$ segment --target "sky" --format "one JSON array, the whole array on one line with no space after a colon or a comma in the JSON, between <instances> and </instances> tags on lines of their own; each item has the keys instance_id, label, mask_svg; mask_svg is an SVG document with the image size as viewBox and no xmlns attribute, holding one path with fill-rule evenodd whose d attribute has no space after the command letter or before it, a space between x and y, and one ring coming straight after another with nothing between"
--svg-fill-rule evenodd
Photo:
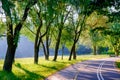
<instances>
[{"instance_id":1,"label":"sky","mask_svg":"<svg viewBox=\"0 0 120 80\"><path fill-rule=\"evenodd\" d=\"M0 19L2 19L2 21L6 21L4 11L3 13L2 4L0 1Z\"/></svg>"}]
</instances>

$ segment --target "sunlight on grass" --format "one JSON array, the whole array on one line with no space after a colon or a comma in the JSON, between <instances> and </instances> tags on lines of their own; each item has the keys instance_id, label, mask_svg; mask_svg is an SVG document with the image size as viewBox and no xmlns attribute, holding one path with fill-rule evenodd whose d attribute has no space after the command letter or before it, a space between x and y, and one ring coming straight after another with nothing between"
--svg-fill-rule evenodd
<instances>
[{"instance_id":1,"label":"sunlight on grass","mask_svg":"<svg viewBox=\"0 0 120 80\"><path fill-rule=\"evenodd\" d=\"M0 80L44 80L44 78L66 67L68 67L68 66L77 62L88 60L102 58L109 57L106 55L95 55L97 56L91 55L82 55L84 56L79 56L78 55L77 60L68 61L68 56L64 56L64 60L61 60L61 56L59 56L56 62L52 61L53 57L54 56L51 56L49 61L44 60L44 57L40 57L39 59L39 63L38 64L34 64L33 59L34 58L19 58L15 59L15 63L13 65L12 73L9 73L2 71L3 64L3 60L0 60Z\"/></svg>"}]
</instances>

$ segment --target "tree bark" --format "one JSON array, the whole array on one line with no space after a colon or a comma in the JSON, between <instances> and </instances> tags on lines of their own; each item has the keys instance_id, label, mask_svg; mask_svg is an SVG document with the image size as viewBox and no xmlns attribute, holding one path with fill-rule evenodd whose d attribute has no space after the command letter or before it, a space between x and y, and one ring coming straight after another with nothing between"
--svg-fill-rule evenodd
<instances>
[{"instance_id":1,"label":"tree bark","mask_svg":"<svg viewBox=\"0 0 120 80\"><path fill-rule=\"evenodd\" d=\"M93 45L93 54L96 55L97 55L97 46L95 45Z\"/></svg>"},{"instance_id":2,"label":"tree bark","mask_svg":"<svg viewBox=\"0 0 120 80\"><path fill-rule=\"evenodd\" d=\"M16 49L13 43L14 43L13 40L13 36L11 35L7 35L7 42L8 46L6 54L4 63L3 70L7 71L11 71L12 69L12 64L14 60L15 51ZM10 34L9 32L8 34Z\"/></svg>"},{"instance_id":3,"label":"tree bark","mask_svg":"<svg viewBox=\"0 0 120 80\"><path fill-rule=\"evenodd\" d=\"M38 64L38 58L39 50L39 46L35 41L34 48L34 63L37 64ZM38 40L38 42L39 42L39 41Z\"/></svg>"},{"instance_id":4,"label":"tree bark","mask_svg":"<svg viewBox=\"0 0 120 80\"><path fill-rule=\"evenodd\" d=\"M76 60L76 42L73 47L73 59Z\"/></svg>"},{"instance_id":5,"label":"tree bark","mask_svg":"<svg viewBox=\"0 0 120 80\"><path fill-rule=\"evenodd\" d=\"M63 60L64 52L65 45L63 43L62 48L62 55L61 59Z\"/></svg>"},{"instance_id":6,"label":"tree bark","mask_svg":"<svg viewBox=\"0 0 120 80\"><path fill-rule=\"evenodd\" d=\"M46 49L44 43L42 39L41 41L43 48L45 59L46 60L48 60L47 57Z\"/></svg>"},{"instance_id":7,"label":"tree bark","mask_svg":"<svg viewBox=\"0 0 120 80\"><path fill-rule=\"evenodd\" d=\"M4 63L3 70L7 71L11 71L12 69L12 64L14 60L15 51L15 47L14 49L11 45L11 47L9 47L8 46L7 51ZM11 55L11 53L12 53L12 54Z\"/></svg>"},{"instance_id":8,"label":"tree bark","mask_svg":"<svg viewBox=\"0 0 120 80\"><path fill-rule=\"evenodd\" d=\"M37 64L38 63L38 59L39 47L39 41L40 43L39 38L40 33L39 35L40 32L40 29L42 25L40 25L37 30L35 41L34 46L34 63Z\"/></svg>"},{"instance_id":9,"label":"tree bark","mask_svg":"<svg viewBox=\"0 0 120 80\"><path fill-rule=\"evenodd\" d=\"M69 56L69 60L73 59L72 58L73 53L74 55L75 58L75 52L74 54L75 50L74 52L75 48L75 43L76 45L75 41L72 46L71 51Z\"/></svg>"},{"instance_id":10,"label":"tree bark","mask_svg":"<svg viewBox=\"0 0 120 80\"><path fill-rule=\"evenodd\" d=\"M55 49L54 57L53 61L56 61L58 55L58 51L60 42L62 31L63 27L62 26L59 30L59 34L58 35L56 44Z\"/></svg>"},{"instance_id":11,"label":"tree bark","mask_svg":"<svg viewBox=\"0 0 120 80\"><path fill-rule=\"evenodd\" d=\"M47 56L46 54L46 60L49 60L49 34L47 32L46 39L46 50L47 54L46 52Z\"/></svg>"},{"instance_id":12,"label":"tree bark","mask_svg":"<svg viewBox=\"0 0 120 80\"><path fill-rule=\"evenodd\" d=\"M41 29L41 28L43 24L41 14L40 16L41 10L40 12L36 12L38 17L39 17L40 24L39 25L37 29L36 37L35 37L34 50L34 64L38 64L38 58L39 52L39 48L42 37L41 36L41 31L40 33Z\"/></svg>"}]
</instances>

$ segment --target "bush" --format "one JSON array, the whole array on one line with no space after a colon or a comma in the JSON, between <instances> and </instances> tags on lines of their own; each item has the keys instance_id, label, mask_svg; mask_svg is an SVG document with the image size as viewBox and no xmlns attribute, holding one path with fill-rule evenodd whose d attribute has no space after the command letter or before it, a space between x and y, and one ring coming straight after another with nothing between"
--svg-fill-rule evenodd
<instances>
[{"instance_id":1,"label":"bush","mask_svg":"<svg viewBox=\"0 0 120 80\"><path fill-rule=\"evenodd\" d=\"M120 67L120 60L118 61L116 61L116 65L119 69Z\"/></svg>"},{"instance_id":2,"label":"bush","mask_svg":"<svg viewBox=\"0 0 120 80\"><path fill-rule=\"evenodd\" d=\"M100 54L107 54L109 49L110 48L106 47L99 46L97 51L99 55Z\"/></svg>"}]
</instances>

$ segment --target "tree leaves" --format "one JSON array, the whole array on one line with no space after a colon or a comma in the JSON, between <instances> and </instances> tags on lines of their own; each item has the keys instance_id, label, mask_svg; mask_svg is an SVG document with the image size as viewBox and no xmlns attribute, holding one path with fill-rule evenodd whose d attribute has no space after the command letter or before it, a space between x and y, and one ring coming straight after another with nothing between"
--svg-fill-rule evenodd
<instances>
[{"instance_id":1,"label":"tree leaves","mask_svg":"<svg viewBox=\"0 0 120 80\"><path fill-rule=\"evenodd\" d=\"M108 21L108 17L103 15L98 15L96 11L95 11L87 18L86 23L88 25L92 28L101 27L99 26L103 27L107 27L106 21L107 22Z\"/></svg>"}]
</instances>

